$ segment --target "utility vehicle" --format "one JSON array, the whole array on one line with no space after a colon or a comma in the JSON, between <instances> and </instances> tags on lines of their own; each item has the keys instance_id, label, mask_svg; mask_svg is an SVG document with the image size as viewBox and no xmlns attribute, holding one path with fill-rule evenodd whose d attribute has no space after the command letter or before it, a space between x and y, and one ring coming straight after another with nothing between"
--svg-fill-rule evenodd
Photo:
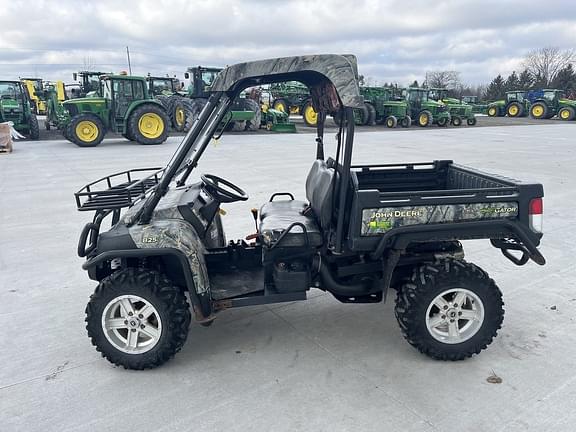
<instances>
[{"instance_id":1,"label":"utility vehicle","mask_svg":"<svg viewBox=\"0 0 576 432\"><path fill-rule=\"evenodd\" d=\"M224 310L237 307L306 300L309 289L325 290L343 303L373 303L385 300L390 287L397 291L395 313L407 342L434 359L461 360L479 352L491 343L502 323L504 313L501 292L484 270L465 260L461 239L487 239L516 265L532 260L539 264L546 262L537 248L541 238L543 186L528 184L454 164L450 159L419 163L353 165L354 124L352 111L365 103L359 92L356 60L354 56L312 55L241 63L224 69L211 86L211 95L199 118L164 168L129 170L90 183L75 194L79 211L95 211L94 219L83 228L78 245L78 256L87 258L82 267L99 283L86 308L87 333L98 351L111 362L132 369L154 368L170 359L185 343L192 313L196 321L207 326ZM315 110L319 113L315 153L311 150L312 165L306 181L306 201L296 200L290 191L276 191L260 209L252 211L258 230L244 239L227 242L220 216L220 204L249 200L246 191L215 174L202 173L197 182L191 178L201 167L201 159L235 97L245 88L288 80L300 81L310 88ZM326 114L342 111L334 157L325 157L323 132ZM103 221L109 219L112 228L102 230Z\"/></svg>"},{"instance_id":2,"label":"utility vehicle","mask_svg":"<svg viewBox=\"0 0 576 432\"><path fill-rule=\"evenodd\" d=\"M15 130L26 135L31 139L36 140L39 138L39 128L38 121L22 83L19 81L6 81L2 80L0 83L0 123L5 122L13 122Z\"/></svg>"}]
</instances>

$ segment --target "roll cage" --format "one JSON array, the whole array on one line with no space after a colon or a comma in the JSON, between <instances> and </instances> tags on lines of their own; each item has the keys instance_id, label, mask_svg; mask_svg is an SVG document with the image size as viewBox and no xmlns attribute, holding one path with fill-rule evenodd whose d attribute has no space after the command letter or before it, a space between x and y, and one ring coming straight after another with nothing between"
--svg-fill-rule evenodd
<instances>
[{"instance_id":1,"label":"roll cage","mask_svg":"<svg viewBox=\"0 0 576 432\"><path fill-rule=\"evenodd\" d=\"M145 224L149 223L155 208L162 197L168 190L172 181L177 179L176 186L182 186L195 168L234 100L246 88L279 82L300 81L310 89L314 110L318 113L316 159L324 159L323 141L324 137L324 121L327 114L343 110L338 136L338 145L334 167L339 174L335 177L341 185L349 185L354 133L353 109L363 106L363 99L359 91L356 61L355 56L327 55L290 57L237 64L223 70L218 76L211 87L211 94L206 105L167 165L159 183L152 191L131 223ZM338 212L336 227L331 226L333 242L331 246L336 254L342 251L345 231L344 222L344 212ZM349 187L339 187L337 198L333 204L333 210L342 207L348 199Z\"/></svg>"}]
</instances>

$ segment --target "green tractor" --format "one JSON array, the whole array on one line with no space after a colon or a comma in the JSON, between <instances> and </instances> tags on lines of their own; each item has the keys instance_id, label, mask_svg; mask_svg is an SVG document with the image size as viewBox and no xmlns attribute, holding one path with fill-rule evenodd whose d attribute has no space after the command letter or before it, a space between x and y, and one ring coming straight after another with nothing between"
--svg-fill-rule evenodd
<instances>
[{"instance_id":1,"label":"green tractor","mask_svg":"<svg viewBox=\"0 0 576 432\"><path fill-rule=\"evenodd\" d=\"M183 76L191 81L186 95L188 99L184 99L187 108L186 115L186 123L184 131L188 131L192 126L207 103L210 95L209 90L210 87L222 69L221 68L197 66L188 68L187 72ZM223 127L232 131L256 130L260 128L262 121L262 112L259 103L249 97L239 97L233 104L230 110L223 121Z\"/></svg>"},{"instance_id":2,"label":"green tractor","mask_svg":"<svg viewBox=\"0 0 576 432\"><path fill-rule=\"evenodd\" d=\"M462 96L461 100L462 102L472 106L472 113L475 114L487 114L487 110L488 104L484 103L480 103L479 100L478 96L474 95L464 95L466 96Z\"/></svg>"},{"instance_id":3,"label":"green tractor","mask_svg":"<svg viewBox=\"0 0 576 432\"><path fill-rule=\"evenodd\" d=\"M0 122L13 122L14 129L34 140L39 139L39 127L37 118L31 105L28 95L25 90L21 81L0 81Z\"/></svg>"},{"instance_id":4,"label":"green tractor","mask_svg":"<svg viewBox=\"0 0 576 432\"><path fill-rule=\"evenodd\" d=\"M65 116L60 126L66 138L81 147L94 147L101 143L107 131L119 133L129 140L148 145L162 144L167 138L170 125L170 121L163 105L149 95L145 78L132 76L110 74L100 76L100 89L97 95L67 100L62 105L66 111Z\"/></svg>"},{"instance_id":5,"label":"green tractor","mask_svg":"<svg viewBox=\"0 0 576 432\"><path fill-rule=\"evenodd\" d=\"M309 89L304 84L295 81L271 84L269 90L272 97L272 108L276 110L284 112L288 114L301 114L305 123L308 127L316 127L318 119L317 114L312 105Z\"/></svg>"},{"instance_id":6,"label":"green tractor","mask_svg":"<svg viewBox=\"0 0 576 432\"><path fill-rule=\"evenodd\" d=\"M61 130L69 119L69 116L67 111L62 104L65 99L66 101L65 87L61 80L56 82L46 82L44 89L41 93L41 98L45 101L46 107L46 118L44 123L45 129L49 131L53 127Z\"/></svg>"},{"instance_id":7,"label":"green tractor","mask_svg":"<svg viewBox=\"0 0 576 432\"><path fill-rule=\"evenodd\" d=\"M356 124L363 125L386 124L387 127L394 128L399 125L403 127L410 127L412 123L408 103L400 98L396 97L394 89L390 88L370 86L361 86L360 93L363 97L365 102L363 108L356 109L354 113Z\"/></svg>"},{"instance_id":8,"label":"green tractor","mask_svg":"<svg viewBox=\"0 0 576 432\"><path fill-rule=\"evenodd\" d=\"M477 124L477 119L473 113L472 106L465 103L456 98L449 97L448 93L448 89L442 88L430 88L428 94L430 99L444 103L446 105L451 117L451 124L455 126L461 126L465 120L468 126L473 126Z\"/></svg>"},{"instance_id":9,"label":"green tractor","mask_svg":"<svg viewBox=\"0 0 576 432\"><path fill-rule=\"evenodd\" d=\"M183 85L180 80L174 77L160 77L148 75L146 78L148 85L149 94L159 101L165 108L171 121L171 125L173 129L179 132L184 131L186 127L186 120L188 112L188 107L184 98L188 95L183 89Z\"/></svg>"},{"instance_id":10,"label":"green tractor","mask_svg":"<svg viewBox=\"0 0 576 432\"><path fill-rule=\"evenodd\" d=\"M447 127L451 121L451 116L446 105L442 102L431 99L428 94L430 90L423 88L410 87L402 90L402 97L408 102L410 110L411 118L415 120L419 127L428 127L435 123L441 127Z\"/></svg>"},{"instance_id":11,"label":"green tractor","mask_svg":"<svg viewBox=\"0 0 576 432\"><path fill-rule=\"evenodd\" d=\"M506 92L506 100L499 100L488 104L487 111L488 116L493 117L501 117L505 116L514 117L524 117L528 115L530 106L530 102L524 90L515 90Z\"/></svg>"},{"instance_id":12,"label":"green tractor","mask_svg":"<svg viewBox=\"0 0 576 432\"><path fill-rule=\"evenodd\" d=\"M576 117L576 101L566 98L564 93L562 90L554 89L543 89L545 90L532 91L531 98L532 103L530 109L530 117L537 119L546 119L556 116L562 120L567 121L574 120Z\"/></svg>"}]
</instances>

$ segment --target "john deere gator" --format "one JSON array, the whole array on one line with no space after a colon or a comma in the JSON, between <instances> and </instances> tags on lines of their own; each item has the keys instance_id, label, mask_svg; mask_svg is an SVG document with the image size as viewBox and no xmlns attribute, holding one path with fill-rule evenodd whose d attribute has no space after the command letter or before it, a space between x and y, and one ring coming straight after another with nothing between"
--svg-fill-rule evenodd
<instances>
[{"instance_id":1,"label":"john deere gator","mask_svg":"<svg viewBox=\"0 0 576 432\"><path fill-rule=\"evenodd\" d=\"M460 101L459 99L448 96L448 89L442 88L431 88L428 94L431 99L444 103L446 105L451 116L451 124L455 126L460 126L465 120L468 126L473 126L478 122L472 111L472 106Z\"/></svg>"},{"instance_id":2,"label":"john deere gator","mask_svg":"<svg viewBox=\"0 0 576 432\"><path fill-rule=\"evenodd\" d=\"M498 100L488 104L487 113L489 117L500 117L504 116L515 117L524 117L528 115L530 106L530 102L524 90L515 90L506 92L506 100Z\"/></svg>"},{"instance_id":3,"label":"john deere gator","mask_svg":"<svg viewBox=\"0 0 576 432\"><path fill-rule=\"evenodd\" d=\"M66 111L60 126L66 138L81 147L91 147L99 145L108 131L119 133L129 140L148 145L159 144L163 143L167 138L170 125L170 121L162 104L150 96L146 84L145 78L132 76L108 74L100 77L101 87L100 93L94 96L67 100L62 105Z\"/></svg>"},{"instance_id":4,"label":"john deere gator","mask_svg":"<svg viewBox=\"0 0 576 432\"><path fill-rule=\"evenodd\" d=\"M34 140L39 139L39 127L37 119L29 100L28 96L21 81L0 81L0 122L12 122L16 130Z\"/></svg>"},{"instance_id":5,"label":"john deere gator","mask_svg":"<svg viewBox=\"0 0 576 432\"><path fill-rule=\"evenodd\" d=\"M531 90L528 96L532 103L530 109L530 114L532 118L539 119L546 119L556 116L562 120L567 121L574 120L576 117L576 100L566 99L564 92L561 90L555 89Z\"/></svg>"},{"instance_id":6,"label":"john deere gator","mask_svg":"<svg viewBox=\"0 0 576 432\"><path fill-rule=\"evenodd\" d=\"M445 104L441 102L431 99L428 94L428 89L422 88L410 87L402 90L402 96L408 103L410 110L411 118L415 120L420 127L428 127L433 124L436 124L441 127L447 127L451 121L451 116Z\"/></svg>"}]
</instances>

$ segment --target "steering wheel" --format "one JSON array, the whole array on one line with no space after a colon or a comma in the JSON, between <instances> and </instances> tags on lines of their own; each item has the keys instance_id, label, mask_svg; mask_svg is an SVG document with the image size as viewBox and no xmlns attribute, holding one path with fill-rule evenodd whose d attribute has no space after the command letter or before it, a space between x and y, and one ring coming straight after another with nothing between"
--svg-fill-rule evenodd
<instances>
[{"instance_id":1,"label":"steering wheel","mask_svg":"<svg viewBox=\"0 0 576 432\"><path fill-rule=\"evenodd\" d=\"M228 181L217 176L209 174L202 174L201 178L208 191L219 201L223 203L229 203L237 201L245 201L249 198L247 193L239 187Z\"/></svg>"}]
</instances>

